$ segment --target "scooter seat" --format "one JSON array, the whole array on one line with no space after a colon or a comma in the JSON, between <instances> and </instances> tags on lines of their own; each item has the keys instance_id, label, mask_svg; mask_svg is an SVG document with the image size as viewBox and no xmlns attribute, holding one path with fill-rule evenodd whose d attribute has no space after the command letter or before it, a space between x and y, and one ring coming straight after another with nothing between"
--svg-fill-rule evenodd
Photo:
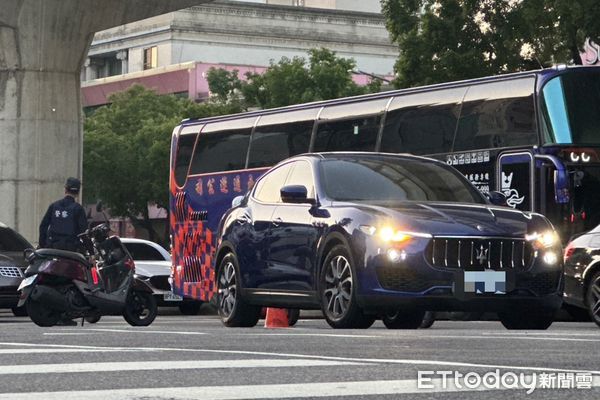
<instances>
[{"instance_id":1,"label":"scooter seat","mask_svg":"<svg viewBox=\"0 0 600 400\"><path fill-rule=\"evenodd\" d=\"M56 257L69 259L83 264L87 266L91 266L91 264L86 257L79 253L75 252L67 251L63 250L46 248L38 249L35 253L39 256L46 258L51 258Z\"/></svg>"}]
</instances>

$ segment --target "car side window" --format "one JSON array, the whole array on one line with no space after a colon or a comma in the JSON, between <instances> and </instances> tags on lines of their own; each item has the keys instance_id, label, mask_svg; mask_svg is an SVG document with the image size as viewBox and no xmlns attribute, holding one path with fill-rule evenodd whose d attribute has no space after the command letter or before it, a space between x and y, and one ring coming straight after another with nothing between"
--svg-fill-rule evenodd
<instances>
[{"instance_id":1,"label":"car side window","mask_svg":"<svg viewBox=\"0 0 600 400\"><path fill-rule=\"evenodd\" d=\"M287 179L285 185L299 185L303 186L307 188L307 198L315 198L314 184L314 180L311 166L309 162L304 161L292 162L293 168Z\"/></svg>"},{"instance_id":2,"label":"car side window","mask_svg":"<svg viewBox=\"0 0 600 400\"><path fill-rule=\"evenodd\" d=\"M254 194L254 198L261 202L270 203L281 203L280 189L284 185L291 170L292 164L286 164L268 172L258 181Z\"/></svg>"}]
</instances>

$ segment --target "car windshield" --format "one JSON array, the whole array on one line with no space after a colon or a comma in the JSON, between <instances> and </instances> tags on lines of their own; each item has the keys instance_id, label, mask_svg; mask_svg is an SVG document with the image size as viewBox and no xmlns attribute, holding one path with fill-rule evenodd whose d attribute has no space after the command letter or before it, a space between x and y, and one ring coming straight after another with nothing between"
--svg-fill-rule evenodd
<instances>
[{"instance_id":1,"label":"car windshield","mask_svg":"<svg viewBox=\"0 0 600 400\"><path fill-rule=\"evenodd\" d=\"M574 73L562 75L549 81L543 88L543 106L545 121L546 141L551 143L570 144L586 144L595 145L600 144L600 73L594 72Z\"/></svg>"},{"instance_id":2,"label":"car windshield","mask_svg":"<svg viewBox=\"0 0 600 400\"><path fill-rule=\"evenodd\" d=\"M11 229L7 227L0 227L0 251L11 252L21 252L28 248L32 247L25 239Z\"/></svg>"},{"instance_id":3,"label":"car windshield","mask_svg":"<svg viewBox=\"0 0 600 400\"><path fill-rule=\"evenodd\" d=\"M363 157L324 160L321 164L321 174L325 193L330 199L340 201L423 201L485 203L484 198L468 181L452 168L443 164L431 161L388 156L384 157Z\"/></svg>"},{"instance_id":4,"label":"car windshield","mask_svg":"<svg viewBox=\"0 0 600 400\"><path fill-rule=\"evenodd\" d=\"M171 261L169 260L165 260L165 258L158 250L151 246L147 244L143 243L123 243L131 255L134 261Z\"/></svg>"}]
</instances>

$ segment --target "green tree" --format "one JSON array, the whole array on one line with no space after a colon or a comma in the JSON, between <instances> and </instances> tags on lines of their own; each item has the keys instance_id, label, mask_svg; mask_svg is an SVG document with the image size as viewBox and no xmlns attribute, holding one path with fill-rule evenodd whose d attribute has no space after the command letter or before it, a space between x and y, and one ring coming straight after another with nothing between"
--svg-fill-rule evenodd
<instances>
[{"instance_id":1,"label":"green tree","mask_svg":"<svg viewBox=\"0 0 600 400\"><path fill-rule=\"evenodd\" d=\"M325 100L379 91L381 87L381 81L376 79L366 86L362 87L352 81L352 72L357 67L354 60L337 56L335 52L322 48L309 50L308 61L305 57L283 58L277 62L272 61L270 66L263 74L251 73L246 73L246 81L240 81L237 76L237 71L230 72L223 70L210 70L208 76L210 88L216 100L222 103L234 103L240 100L239 93L241 93L245 108L273 108L314 101Z\"/></svg>"},{"instance_id":2,"label":"green tree","mask_svg":"<svg viewBox=\"0 0 600 400\"><path fill-rule=\"evenodd\" d=\"M399 46L400 54L395 67L397 78L394 84L398 87L408 87L538 68L556 63L581 63L579 52L584 43L586 37L597 38L600 32L600 2L592 0L381 0L383 11L391 38Z\"/></svg>"},{"instance_id":3,"label":"green tree","mask_svg":"<svg viewBox=\"0 0 600 400\"><path fill-rule=\"evenodd\" d=\"M148 204L154 203L160 207L168 209L168 189L170 142L172 129L184 118L197 118L239 112L235 106L210 103L196 104L187 99L160 95L139 85L134 85L129 90L111 95L109 99L111 104L100 108L91 116L86 118L84 126L84 155L83 162L84 202L91 202L102 199L113 215L131 218L136 223L148 230L151 240L157 240L157 234L152 225L148 213Z\"/></svg>"}]
</instances>

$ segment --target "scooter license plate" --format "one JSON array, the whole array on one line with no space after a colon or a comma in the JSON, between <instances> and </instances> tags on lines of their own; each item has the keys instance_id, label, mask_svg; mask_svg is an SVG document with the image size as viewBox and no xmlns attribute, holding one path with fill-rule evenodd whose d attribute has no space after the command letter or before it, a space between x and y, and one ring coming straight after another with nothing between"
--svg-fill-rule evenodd
<instances>
[{"instance_id":1,"label":"scooter license plate","mask_svg":"<svg viewBox=\"0 0 600 400\"><path fill-rule=\"evenodd\" d=\"M179 295L175 294L171 292L168 292L163 294L164 301L183 301L183 297Z\"/></svg>"},{"instance_id":2,"label":"scooter license plate","mask_svg":"<svg viewBox=\"0 0 600 400\"><path fill-rule=\"evenodd\" d=\"M18 292L19 291L34 283L37 277L37 273L36 275L33 275L22 280L18 288Z\"/></svg>"}]
</instances>

